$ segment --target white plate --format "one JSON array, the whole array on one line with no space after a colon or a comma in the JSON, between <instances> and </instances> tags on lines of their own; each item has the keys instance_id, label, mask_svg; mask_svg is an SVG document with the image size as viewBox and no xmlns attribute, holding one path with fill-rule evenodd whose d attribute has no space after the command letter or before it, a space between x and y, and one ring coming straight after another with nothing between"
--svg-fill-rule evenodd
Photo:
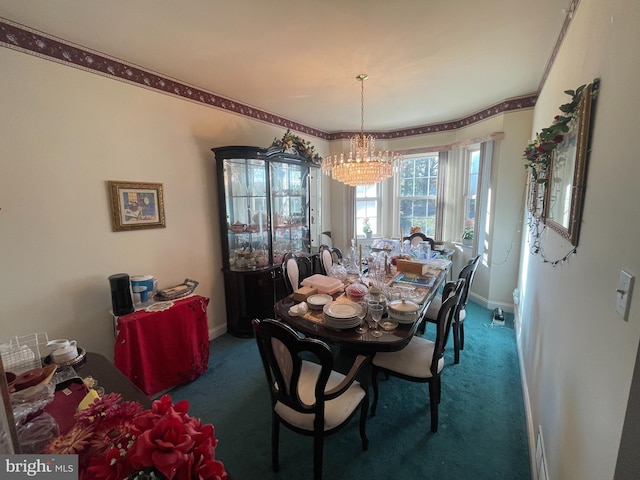
<instances>
[{"instance_id":1,"label":"white plate","mask_svg":"<svg viewBox=\"0 0 640 480\"><path fill-rule=\"evenodd\" d=\"M327 304L333 301L333 297L329 295L325 294L315 294L308 297L306 301L310 308L314 308L318 309L323 307Z\"/></svg>"},{"instance_id":2,"label":"white plate","mask_svg":"<svg viewBox=\"0 0 640 480\"><path fill-rule=\"evenodd\" d=\"M354 317L356 317L360 310L360 306L358 304L348 301L340 301L338 302L332 302L325 305L323 309L324 313L335 319L351 319Z\"/></svg>"},{"instance_id":3,"label":"white plate","mask_svg":"<svg viewBox=\"0 0 640 480\"><path fill-rule=\"evenodd\" d=\"M356 316L351 319L343 319L339 320L333 319L325 314L324 319L325 323L329 326L334 328L343 329L352 328L360 325L360 320Z\"/></svg>"}]
</instances>

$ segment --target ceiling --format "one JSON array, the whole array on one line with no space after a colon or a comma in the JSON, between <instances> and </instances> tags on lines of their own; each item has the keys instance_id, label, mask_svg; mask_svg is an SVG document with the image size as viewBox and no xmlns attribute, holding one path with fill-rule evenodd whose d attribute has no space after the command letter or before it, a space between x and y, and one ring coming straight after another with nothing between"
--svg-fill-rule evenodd
<instances>
[{"instance_id":1,"label":"ceiling","mask_svg":"<svg viewBox=\"0 0 640 480\"><path fill-rule=\"evenodd\" d=\"M390 131L456 120L508 99L537 93L559 35L571 0L189 0L81 0L0 0L0 17L192 85L230 99L328 133L361 130L361 84L355 78L364 72L370 77L364 84L364 129L368 131Z\"/></svg>"}]
</instances>

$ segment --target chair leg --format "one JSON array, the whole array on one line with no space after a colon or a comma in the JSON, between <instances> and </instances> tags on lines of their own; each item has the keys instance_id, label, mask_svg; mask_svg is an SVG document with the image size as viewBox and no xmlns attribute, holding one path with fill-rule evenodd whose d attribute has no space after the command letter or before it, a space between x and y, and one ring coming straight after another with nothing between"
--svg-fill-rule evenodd
<instances>
[{"instance_id":1,"label":"chair leg","mask_svg":"<svg viewBox=\"0 0 640 480\"><path fill-rule=\"evenodd\" d=\"M460 339L460 325L458 321L454 321L452 327L453 333L454 355L454 364L458 364L459 362Z\"/></svg>"},{"instance_id":2,"label":"chair leg","mask_svg":"<svg viewBox=\"0 0 640 480\"><path fill-rule=\"evenodd\" d=\"M274 412L272 415L272 468L274 472L279 472L279 420Z\"/></svg>"},{"instance_id":3,"label":"chair leg","mask_svg":"<svg viewBox=\"0 0 640 480\"><path fill-rule=\"evenodd\" d=\"M365 395L365 397L362 401L361 409L360 422L360 435L362 442L362 446L364 451L368 450L368 439L366 435L366 421L368 412L369 404L368 399L368 395Z\"/></svg>"},{"instance_id":4,"label":"chair leg","mask_svg":"<svg viewBox=\"0 0 640 480\"><path fill-rule=\"evenodd\" d=\"M372 386L374 394L374 398L373 403L371 409L371 416L374 417L376 413L376 409L378 400L378 396L379 392L377 377L378 371L375 367L372 367Z\"/></svg>"},{"instance_id":5,"label":"chair leg","mask_svg":"<svg viewBox=\"0 0 640 480\"><path fill-rule=\"evenodd\" d=\"M459 335L460 339L459 343L460 347L460 351L464 349L464 321L461 321L459 327Z\"/></svg>"},{"instance_id":6,"label":"chair leg","mask_svg":"<svg viewBox=\"0 0 640 480\"><path fill-rule=\"evenodd\" d=\"M431 432L436 433L438 429L438 406L440 398L440 386L439 377L432 380L429 384L429 398L430 402L431 424Z\"/></svg>"},{"instance_id":7,"label":"chair leg","mask_svg":"<svg viewBox=\"0 0 640 480\"><path fill-rule=\"evenodd\" d=\"M319 432L314 435L314 480L322 480L323 448L324 432Z\"/></svg>"},{"instance_id":8,"label":"chair leg","mask_svg":"<svg viewBox=\"0 0 640 480\"><path fill-rule=\"evenodd\" d=\"M427 322L426 318L423 318L421 321L417 330L417 334L420 336L424 336L426 332L426 326Z\"/></svg>"}]
</instances>

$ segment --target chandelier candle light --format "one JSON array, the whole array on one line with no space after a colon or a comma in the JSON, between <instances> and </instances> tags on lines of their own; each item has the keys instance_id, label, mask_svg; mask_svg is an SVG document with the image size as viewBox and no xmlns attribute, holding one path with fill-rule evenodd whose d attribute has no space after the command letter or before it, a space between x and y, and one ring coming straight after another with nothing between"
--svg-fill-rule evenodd
<instances>
[{"instance_id":1,"label":"chandelier candle light","mask_svg":"<svg viewBox=\"0 0 640 480\"><path fill-rule=\"evenodd\" d=\"M355 186L372 185L392 176L400 170L402 156L396 152L375 150L375 138L371 135L364 135L364 82L369 76L365 74L360 74L356 78L361 84L361 132L350 138L350 150L348 154L342 154L325 157L322 161L322 170L325 175L330 175L335 179L348 185Z\"/></svg>"}]
</instances>

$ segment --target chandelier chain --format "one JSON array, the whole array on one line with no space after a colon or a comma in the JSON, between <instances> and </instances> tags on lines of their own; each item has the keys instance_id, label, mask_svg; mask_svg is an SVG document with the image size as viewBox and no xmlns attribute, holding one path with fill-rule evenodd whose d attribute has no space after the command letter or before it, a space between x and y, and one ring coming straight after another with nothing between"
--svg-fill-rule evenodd
<instances>
[{"instance_id":1,"label":"chandelier chain","mask_svg":"<svg viewBox=\"0 0 640 480\"><path fill-rule=\"evenodd\" d=\"M364 75L360 75L359 79L361 83L361 135L364 136L364 81L368 77Z\"/></svg>"}]
</instances>

